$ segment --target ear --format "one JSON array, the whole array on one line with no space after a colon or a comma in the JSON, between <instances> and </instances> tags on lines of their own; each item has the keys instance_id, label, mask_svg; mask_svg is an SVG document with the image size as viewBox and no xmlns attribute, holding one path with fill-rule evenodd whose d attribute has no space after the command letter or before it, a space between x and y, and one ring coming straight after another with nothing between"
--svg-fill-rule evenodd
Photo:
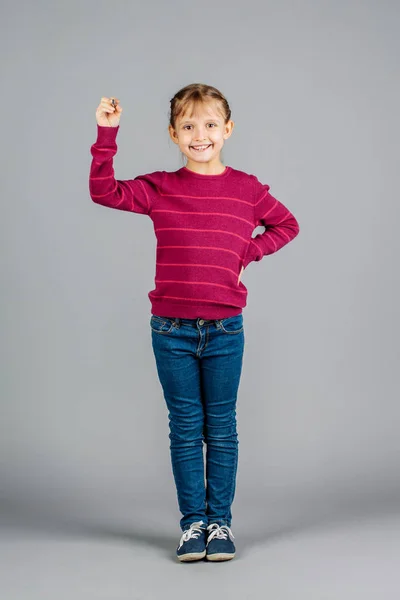
<instances>
[{"instance_id":1,"label":"ear","mask_svg":"<svg viewBox=\"0 0 400 600\"><path fill-rule=\"evenodd\" d=\"M227 124L225 126L225 131L224 136L223 134L224 139L228 139L232 133L235 125L234 121L230 120L229 120Z\"/></svg>"},{"instance_id":2,"label":"ear","mask_svg":"<svg viewBox=\"0 0 400 600\"><path fill-rule=\"evenodd\" d=\"M172 140L175 144L178 144L178 138L174 129L170 124L168 127L169 134Z\"/></svg>"}]
</instances>

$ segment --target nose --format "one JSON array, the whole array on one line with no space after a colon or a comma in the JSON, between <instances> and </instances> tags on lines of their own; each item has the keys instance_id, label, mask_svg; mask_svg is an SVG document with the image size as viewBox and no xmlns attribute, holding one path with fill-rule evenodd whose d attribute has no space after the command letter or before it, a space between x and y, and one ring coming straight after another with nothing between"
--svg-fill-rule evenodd
<instances>
[{"instance_id":1,"label":"nose","mask_svg":"<svg viewBox=\"0 0 400 600\"><path fill-rule=\"evenodd\" d=\"M198 126L195 131L195 133L194 137L195 141L202 141L207 139L207 137L205 133L205 129L202 127L200 127Z\"/></svg>"}]
</instances>

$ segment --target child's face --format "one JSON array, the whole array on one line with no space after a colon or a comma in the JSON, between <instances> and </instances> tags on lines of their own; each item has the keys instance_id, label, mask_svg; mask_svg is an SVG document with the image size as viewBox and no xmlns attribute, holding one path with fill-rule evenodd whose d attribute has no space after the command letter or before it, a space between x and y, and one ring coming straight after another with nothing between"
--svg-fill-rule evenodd
<instances>
[{"instance_id":1,"label":"child's face","mask_svg":"<svg viewBox=\"0 0 400 600\"><path fill-rule=\"evenodd\" d=\"M189 106L188 111L177 119L175 131L170 125L169 130L171 138L180 148L181 152L185 154L188 160L188 165L191 163L205 163L220 164L220 153L226 139L231 135L234 124L232 120L225 124L224 119L218 111L215 103L210 101L205 104L197 104L195 107ZM204 145L209 146L204 150L195 150L193 146L199 146Z\"/></svg>"}]
</instances>

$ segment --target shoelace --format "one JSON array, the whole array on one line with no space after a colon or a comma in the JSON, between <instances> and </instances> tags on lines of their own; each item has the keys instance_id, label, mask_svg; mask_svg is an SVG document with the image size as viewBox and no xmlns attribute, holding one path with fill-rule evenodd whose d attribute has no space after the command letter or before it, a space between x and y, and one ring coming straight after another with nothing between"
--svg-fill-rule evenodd
<instances>
[{"instance_id":1,"label":"shoelace","mask_svg":"<svg viewBox=\"0 0 400 600\"><path fill-rule=\"evenodd\" d=\"M227 540L228 535L232 542L234 537L230 529L226 524L221 526L216 523L213 523L206 528L210 532L207 540L207 544L214 538Z\"/></svg>"},{"instance_id":2,"label":"shoelace","mask_svg":"<svg viewBox=\"0 0 400 600\"><path fill-rule=\"evenodd\" d=\"M190 529L185 530L180 540L179 546L178 549L182 546L185 541L187 541L192 538L198 538L200 534L204 531L200 526L204 524L205 523L201 520L202 521L192 523L189 528Z\"/></svg>"}]
</instances>

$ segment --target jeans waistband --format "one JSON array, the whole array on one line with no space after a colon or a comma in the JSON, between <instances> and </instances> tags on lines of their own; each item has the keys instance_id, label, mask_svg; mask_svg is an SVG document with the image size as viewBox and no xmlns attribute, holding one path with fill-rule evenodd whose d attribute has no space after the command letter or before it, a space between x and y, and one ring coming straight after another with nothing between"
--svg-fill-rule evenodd
<instances>
[{"instance_id":1,"label":"jeans waistband","mask_svg":"<svg viewBox=\"0 0 400 600\"><path fill-rule=\"evenodd\" d=\"M169 319L173 322L176 327L180 327L181 325L185 325L193 327L203 326L207 326L213 324L219 329L221 323L225 319L204 319L200 317L192 319L185 318L181 318L163 315L158 318L164 318Z\"/></svg>"},{"instance_id":2,"label":"jeans waistband","mask_svg":"<svg viewBox=\"0 0 400 600\"><path fill-rule=\"evenodd\" d=\"M178 328L181 325L185 325L194 327L201 326L205 326L209 325L214 324L218 326L221 320L219 319L208 319L196 318L192 319L173 317L165 317L172 320Z\"/></svg>"}]
</instances>

